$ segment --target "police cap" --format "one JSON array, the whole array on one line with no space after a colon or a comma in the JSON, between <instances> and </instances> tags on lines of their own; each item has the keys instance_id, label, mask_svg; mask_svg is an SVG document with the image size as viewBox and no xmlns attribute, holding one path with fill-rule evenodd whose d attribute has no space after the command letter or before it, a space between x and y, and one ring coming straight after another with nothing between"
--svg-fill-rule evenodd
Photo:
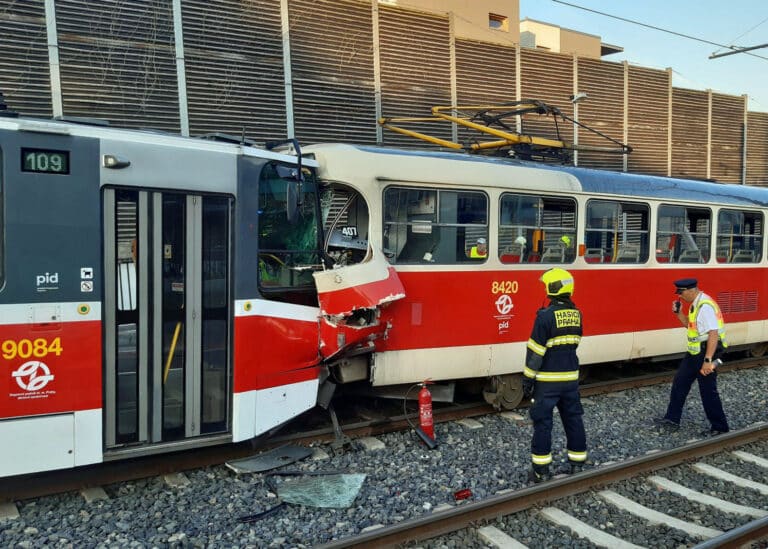
<instances>
[{"instance_id":1,"label":"police cap","mask_svg":"<svg viewBox=\"0 0 768 549\"><path fill-rule=\"evenodd\" d=\"M687 278L685 279L676 280L674 283L676 287L676 292L674 293L680 294L684 291L688 289L696 288L698 284L697 279L693 278Z\"/></svg>"}]
</instances>

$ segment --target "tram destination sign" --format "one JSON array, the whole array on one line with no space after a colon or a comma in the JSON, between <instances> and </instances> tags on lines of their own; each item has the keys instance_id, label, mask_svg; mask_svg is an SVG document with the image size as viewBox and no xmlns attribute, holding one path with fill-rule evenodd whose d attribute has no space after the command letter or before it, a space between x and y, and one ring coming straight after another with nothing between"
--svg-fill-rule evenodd
<instances>
[{"instance_id":1,"label":"tram destination sign","mask_svg":"<svg viewBox=\"0 0 768 549\"><path fill-rule=\"evenodd\" d=\"M69 159L69 151L62 151L41 149L21 148L22 164L22 171L29 172L52 174L69 174L70 170Z\"/></svg>"}]
</instances>

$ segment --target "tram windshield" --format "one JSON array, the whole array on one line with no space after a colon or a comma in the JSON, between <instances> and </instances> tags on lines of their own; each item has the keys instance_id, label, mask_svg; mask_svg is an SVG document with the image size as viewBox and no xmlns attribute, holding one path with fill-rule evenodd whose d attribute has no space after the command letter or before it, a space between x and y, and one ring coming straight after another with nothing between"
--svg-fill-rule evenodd
<instances>
[{"instance_id":1,"label":"tram windshield","mask_svg":"<svg viewBox=\"0 0 768 549\"><path fill-rule=\"evenodd\" d=\"M286 288L313 287L314 283L311 273L321 267L317 186L314 173L305 169L301 182L298 186L297 209L293 213L291 204L294 200L297 183L295 168L272 163L266 166L260 180L259 195L259 280L262 287Z\"/></svg>"}]
</instances>

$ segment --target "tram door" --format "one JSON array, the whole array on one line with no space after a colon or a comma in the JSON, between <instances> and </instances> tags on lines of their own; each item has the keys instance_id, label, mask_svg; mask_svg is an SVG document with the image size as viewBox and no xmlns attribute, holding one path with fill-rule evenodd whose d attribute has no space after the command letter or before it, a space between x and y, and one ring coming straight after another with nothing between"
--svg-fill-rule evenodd
<instances>
[{"instance_id":1,"label":"tram door","mask_svg":"<svg viewBox=\"0 0 768 549\"><path fill-rule=\"evenodd\" d=\"M107 188L104 193L105 259L105 444L107 448L166 443L229 431L231 385L230 332L230 235L232 198Z\"/></svg>"}]
</instances>

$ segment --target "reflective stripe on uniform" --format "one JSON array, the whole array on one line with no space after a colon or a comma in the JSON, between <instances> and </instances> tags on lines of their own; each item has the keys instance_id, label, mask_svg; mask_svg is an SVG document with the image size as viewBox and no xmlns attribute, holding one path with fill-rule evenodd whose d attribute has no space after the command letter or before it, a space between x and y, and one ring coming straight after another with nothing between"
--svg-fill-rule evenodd
<instances>
[{"instance_id":1,"label":"reflective stripe on uniform","mask_svg":"<svg viewBox=\"0 0 768 549\"><path fill-rule=\"evenodd\" d=\"M582 462L586 461L587 457L587 451L579 452L573 451L568 449L567 453L569 461Z\"/></svg>"},{"instance_id":2,"label":"reflective stripe on uniform","mask_svg":"<svg viewBox=\"0 0 768 549\"><path fill-rule=\"evenodd\" d=\"M535 377L536 381L551 382L574 381L578 380L579 374L579 370L574 371L567 371L561 372L555 371L537 372Z\"/></svg>"},{"instance_id":3,"label":"reflective stripe on uniform","mask_svg":"<svg viewBox=\"0 0 768 549\"><path fill-rule=\"evenodd\" d=\"M531 456L533 464L538 465L549 465L552 461L552 453L545 455L540 455L532 454Z\"/></svg>"},{"instance_id":4,"label":"reflective stripe on uniform","mask_svg":"<svg viewBox=\"0 0 768 549\"><path fill-rule=\"evenodd\" d=\"M527 343L527 348L536 354L542 356L546 353L546 347L540 345L532 339L529 339Z\"/></svg>"},{"instance_id":5,"label":"reflective stripe on uniform","mask_svg":"<svg viewBox=\"0 0 768 549\"><path fill-rule=\"evenodd\" d=\"M550 348L557 345L569 345L567 344L575 345L579 345L582 336L574 335L564 335L551 338L546 343L546 347Z\"/></svg>"},{"instance_id":6,"label":"reflective stripe on uniform","mask_svg":"<svg viewBox=\"0 0 768 549\"><path fill-rule=\"evenodd\" d=\"M523 371L523 375L528 378L535 379L536 377L537 371L530 368L526 366Z\"/></svg>"},{"instance_id":7,"label":"reflective stripe on uniform","mask_svg":"<svg viewBox=\"0 0 768 549\"><path fill-rule=\"evenodd\" d=\"M700 344L708 340L709 332L701 333L698 332L697 320L699 312L703 305L708 305L712 307L714 311L718 325L718 338L723 347L727 347L725 336L725 327L722 313L717 303L705 296L697 301L696 306L689 308L687 334L687 349L690 355L698 355L702 349Z\"/></svg>"}]
</instances>

